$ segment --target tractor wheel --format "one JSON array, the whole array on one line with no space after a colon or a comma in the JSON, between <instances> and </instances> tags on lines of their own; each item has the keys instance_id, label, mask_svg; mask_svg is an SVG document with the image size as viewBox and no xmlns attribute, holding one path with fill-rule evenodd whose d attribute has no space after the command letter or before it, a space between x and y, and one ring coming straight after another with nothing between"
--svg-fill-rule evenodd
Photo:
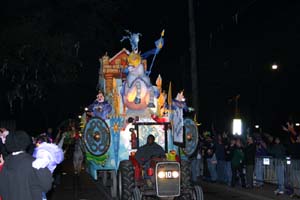
<instances>
[{"instance_id":1,"label":"tractor wheel","mask_svg":"<svg viewBox=\"0 0 300 200\"><path fill-rule=\"evenodd\" d=\"M184 189L190 188L191 186L191 173L190 162L185 160L181 160L181 187Z\"/></svg>"},{"instance_id":2,"label":"tractor wheel","mask_svg":"<svg viewBox=\"0 0 300 200\"><path fill-rule=\"evenodd\" d=\"M205 199L203 197L203 191L201 187L197 185L195 185L193 189L192 196L192 198L190 199L195 200L201 200Z\"/></svg>"},{"instance_id":3,"label":"tractor wheel","mask_svg":"<svg viewBox=\"0 0 300 200\"><path fill-rule=\"evenodd\" d=\"M201 187L197 185L195 185L192 189L190 193L186 193L182 195L180 197L174 198L177 200L204 200L203 195L203 191Z\"/></svg>"},{"instance_id":4,"label":"tractor wheel","mask_svg":"<svg viewBox=\"0 0 300 200\"><path fill-rule=\"evenodd\" d=\"M108 180L107 182L108 178L108 174L107 173L109 172L105 171L102 171L100 176L101 176L102 183L105 187L108 186Z\"/></svg>"},{"instance_id":5,"label":"tractor wheel","mask_svg":"<svg viewBox=\"0 0 300 200\"><path fill-rule=\"evenodd\" d=\"M117 184L117 175L116 171L113 170L109 173L111 173L110 176L111 180L111 184L110 188L111 190L111 194L112 198L116 198L117 196L117 187L118 189Z\"/></svg>"},{"instance_id":6,"label":"tractor wheel","mask_svg":"<svg viewBox=\"0 0 300 200\"><path fill-rule=\"evenodd\" d=\"M133 190L132 194L132 198L130 199L135 200L141 200L142 199L142 195L139 189L140 188L135 187Z\"/></svg>"},{"instance_id":7,"label":"tractor wheel","mask_svg":"<svg viewBox=\"0 0 300 200\"><path fill-rule=\"evenodd\" d=\"M134 189L135 185L134 174L134 169L132 164L131 161L127 160L124 160L120 162L118 174L118 187L119 199L122 200L127 200L131 198L132 197L132 193Z\"/></svg>"}]
</instances>

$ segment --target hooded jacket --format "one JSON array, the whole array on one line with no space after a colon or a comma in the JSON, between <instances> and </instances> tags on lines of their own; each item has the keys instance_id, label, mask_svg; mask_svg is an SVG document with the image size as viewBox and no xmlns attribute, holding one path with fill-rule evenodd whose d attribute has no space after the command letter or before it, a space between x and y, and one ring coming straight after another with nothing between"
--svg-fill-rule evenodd
<instances>
[{"instance_id":1,"label":"hooded jacket","mask_svg":"<svg viewBox=\"0 0 300 200\"><path fill-rule=\"evenodd\" d=\"M17 131L13 133L10 133L6 139L6 148L10 153L7 157L0 173L0 196L2 196L3 200L42 200L42 192L46 192L50 190L52 185L52 176L50 172L47 168L43 168L38 170L32 167L32 163L34 159L30 154L26 153L26 149L30 143L30 138L25 132L21 131Z\"/></svg>"}]
</instances>

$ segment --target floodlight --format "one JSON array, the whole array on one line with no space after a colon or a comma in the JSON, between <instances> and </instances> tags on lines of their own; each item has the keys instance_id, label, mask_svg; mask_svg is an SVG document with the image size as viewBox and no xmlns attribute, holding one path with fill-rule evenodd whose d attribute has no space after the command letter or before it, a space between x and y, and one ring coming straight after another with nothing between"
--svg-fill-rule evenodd
<instances>
[{"instance_id":1,"label":"floodlight","mask_svg":"<svg viewBox=\"0 0 300 200\"><path fill-rule=\"evenodd\" d=\"M235 118L237 119L233 119L233 133L232 131L233 135L241 135L242 133L242 120L240 119Z\"/></svg>"}]
</instances>

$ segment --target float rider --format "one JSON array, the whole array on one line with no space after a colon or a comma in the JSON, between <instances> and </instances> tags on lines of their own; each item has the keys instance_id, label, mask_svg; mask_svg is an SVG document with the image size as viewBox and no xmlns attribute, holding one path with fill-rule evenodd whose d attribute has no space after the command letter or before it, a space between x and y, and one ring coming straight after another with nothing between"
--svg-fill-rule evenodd
<instances>
[{"instance_id":1,"label":"float rider","mask_svg":"<svg viewBox=\"0 0 300 200\"><path fill-rule=\"evenodd\" d=\"M100 90L99 89L96 100L88 107L88 111L92 117L98 117L104 120L106 120L108 118L108 114L112 111L112 106L106 101L105 100L104 93Z\"/></svg>"}]
</instances>

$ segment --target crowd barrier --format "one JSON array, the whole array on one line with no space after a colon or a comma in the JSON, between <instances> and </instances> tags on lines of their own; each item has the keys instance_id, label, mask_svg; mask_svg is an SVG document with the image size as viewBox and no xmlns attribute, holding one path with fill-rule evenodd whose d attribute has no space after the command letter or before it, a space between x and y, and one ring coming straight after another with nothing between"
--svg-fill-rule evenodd
<instances>
[{"instance_id":1,"label":"crowd barrier","mask_svg":"<svg viewBox=\"0 0 300 200\"><path fill-rule=\"evenodd\" d=\"M256 159L256 163L262 163L263 175L263 181L266 183L277 184L276 167L280 165L284 165L284 175L285 187L300 191L300 160L291 159L290 157L286 157L286 159L277 159L270 157L259 157L257 158ZM257 181L256 176L255 174L255 181Z\"/></svg>"},{"instance_id":2,"label":"crowd barrier","mask_svg":"<svg viewBox=\"0 0 300 200\"><path fill-rule=\"evenodd\" d=\"M276 167L281 166L283 166L285 187L287 191L291 189L291 193L296 193L294 194L300 195L300 160L292 159L289 157L284 158L286 159L276 159L271 157L265 156L267 157L256 157L256 163L255 167L261 167L262 174L261 179L263 179L262 182L266 183L275 184L276 186L277 182ZM205 167L205 160L201 159L200 164L200 175L201 177L205 176L204 172L207 167L206 165ZM257 172L255 168L254 173L254 184L258 185L261 181L257 179L256 171ZM245 174L245 170L243 170L244 172Z\"/></svg>"}]
</instances>

